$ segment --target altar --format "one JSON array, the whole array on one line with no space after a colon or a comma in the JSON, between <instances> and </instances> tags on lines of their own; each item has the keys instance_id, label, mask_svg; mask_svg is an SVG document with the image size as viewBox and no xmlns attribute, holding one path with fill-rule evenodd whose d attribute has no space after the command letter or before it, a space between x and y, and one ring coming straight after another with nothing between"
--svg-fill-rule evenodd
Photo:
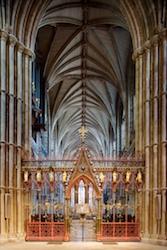
<instances>
[{"instance_id":1,"label":"altar","mask_svg":"<svg viewBox=\"0 0 167 250\"><path fill-rule=\"evenodd\" d=\"M86 215L89 215L90 213L90 209L89 204L76 204L76 213L80 215L82 214Z\"/></svg>"}]
</instances>

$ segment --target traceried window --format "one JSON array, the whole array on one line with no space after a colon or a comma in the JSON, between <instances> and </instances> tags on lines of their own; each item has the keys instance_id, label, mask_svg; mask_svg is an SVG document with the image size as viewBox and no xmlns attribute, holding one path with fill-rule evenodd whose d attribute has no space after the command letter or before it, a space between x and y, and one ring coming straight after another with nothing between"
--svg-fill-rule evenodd
<instances>
[{"instance_id":1,"label":"traceried window","mask_svg":"<svg viewBox=\"0 0 167 250\"><path fill-rule=\"evenodd\" d=\"M82 179L79 183L78 194L78 204L82 205L85 204L85 186L83 181Z\"/></svg>"}]
</instances>

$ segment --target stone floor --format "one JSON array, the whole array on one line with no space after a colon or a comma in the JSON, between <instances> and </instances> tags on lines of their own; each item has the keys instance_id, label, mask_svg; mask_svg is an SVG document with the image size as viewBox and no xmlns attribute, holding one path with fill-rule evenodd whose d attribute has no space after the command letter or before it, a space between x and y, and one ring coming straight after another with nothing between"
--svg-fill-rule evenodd
<instances>
[{"instance_id":1,"label":"stone floor","mask_svg":"<svg viewBox=\"0 0 167 250\"><path fill-rule=\"evenodd\" d=\"M72 242L56 243L36 242L20 242L18 243L8 243L1 245L0 244L0 249L5 250L54 250L52 249L61 250L163 250L167 249L167 247L148 244L142 243L135 243L129 242L131 243L126 242L106 244L95 242Z\"/></svg>"}]
</instances>

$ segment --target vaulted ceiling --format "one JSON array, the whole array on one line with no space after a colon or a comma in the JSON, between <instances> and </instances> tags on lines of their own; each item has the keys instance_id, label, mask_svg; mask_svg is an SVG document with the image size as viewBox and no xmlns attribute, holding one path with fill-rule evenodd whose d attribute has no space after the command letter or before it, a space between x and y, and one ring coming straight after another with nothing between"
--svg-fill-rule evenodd
<instances>
[{"instance_id":1,"label":"vaulted ceiling","mask_svg":"<svg viewBox=\"0 0 167 250\"><path fill-rule=\"evenodd\" d=\"M116 130L116 113L118 109L117 104L119 98L124 105L126 100L127 74L129 60L132 50L131 40L127 25L120 10L120 5L119 1L95 0L97 1L80 1L59 0L51 1L40 23L36 44L36 54L39 61L40 61L47 91L50 117L50 125L55 154L63 156L73 156L81 143L80 137L78 131L81 126L85 126L88 130L84 143L90 150L93 156L110 156L112 149L112 142L115 138Z\"/></svg>"}]
</instances>

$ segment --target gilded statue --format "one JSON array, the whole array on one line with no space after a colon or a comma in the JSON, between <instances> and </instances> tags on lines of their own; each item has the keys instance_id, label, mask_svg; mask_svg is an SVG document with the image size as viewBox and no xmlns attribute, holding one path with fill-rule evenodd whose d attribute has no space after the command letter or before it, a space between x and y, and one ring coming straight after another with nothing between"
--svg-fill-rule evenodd
<instances>
[{"instance_id":1,"label":"gilded statue","mask_svg":"<svg viewBox=\"0 0 167 250\"><path fill-rule=\"evenodd\" d=\"M128 183L130 182L131 174L130 170L127 170L125 178L125 182Z\"/></svg>"},{"instance_id":2,"label":"gilded statue","mask_svg":"<svg viewBox=\"0 0 167 250\"><path fill-rule=\"evenodd\" d=\"M136 180L138 183L142 183L142 174L140 170L139 170L137 174Z\"/></svg>"},{"instance_id":3,"label":"gilded statue","mask_svg":"<svg viewBox=\"0 0 167 250\"><path fill-rule=\"evenodd\" d=\"M66 171L64 171L62 177L63 182L64 184L67 180L67 175Z\"/></svg>"},{"instance_id":4,"label":"gilded statue","mask_svg":"<svg viewBox=\"0 0 167 250\"><path fill-rule=\"evenodd\" d=\"M37 182L41 182L42 178L42 176L41 169L38 169L37 171L36 178Z\"/></svg>"},{"instance_id":5,"label":"gilded statue","mask_svg":"<svg viewBox=\"0 0 167 250\"><path fill-rule=\"evenodd\" d=\"M50 182L54 182L54 171L51 169L49 172L49 180Z\"/></svg>"},{"instance_id":6,"label":"gilded statue","mask_svg":"<svg viewBox=\"0 0 167 250\"><path fill-rule=\"evenodd\" d=\"M118 173L115 171L113 171L112 175L112 179L113 183L116 183L117 181Z\"/></svg>"},{"instance_id":7,"label":"gilded statue","mask_svg":"<svg viewBox=\"0 0 167 250\"><path fill-rule=\"evenodd\" d=\"M28 177L29 175L27 170L25 170L24 175L24 182L28 182Z\"/></svg>"},{"instance_id":8,"label":"gilded statue","mask_svg":"<svg viewBox=\"0 0 167 250\"><path fill-rule=\"evenodd\" d=\"M99 177L101 183L105 182L104 181L104 177L105 177L103 173L104 172L100 172Z\"/></svg>"}]
</instances>

